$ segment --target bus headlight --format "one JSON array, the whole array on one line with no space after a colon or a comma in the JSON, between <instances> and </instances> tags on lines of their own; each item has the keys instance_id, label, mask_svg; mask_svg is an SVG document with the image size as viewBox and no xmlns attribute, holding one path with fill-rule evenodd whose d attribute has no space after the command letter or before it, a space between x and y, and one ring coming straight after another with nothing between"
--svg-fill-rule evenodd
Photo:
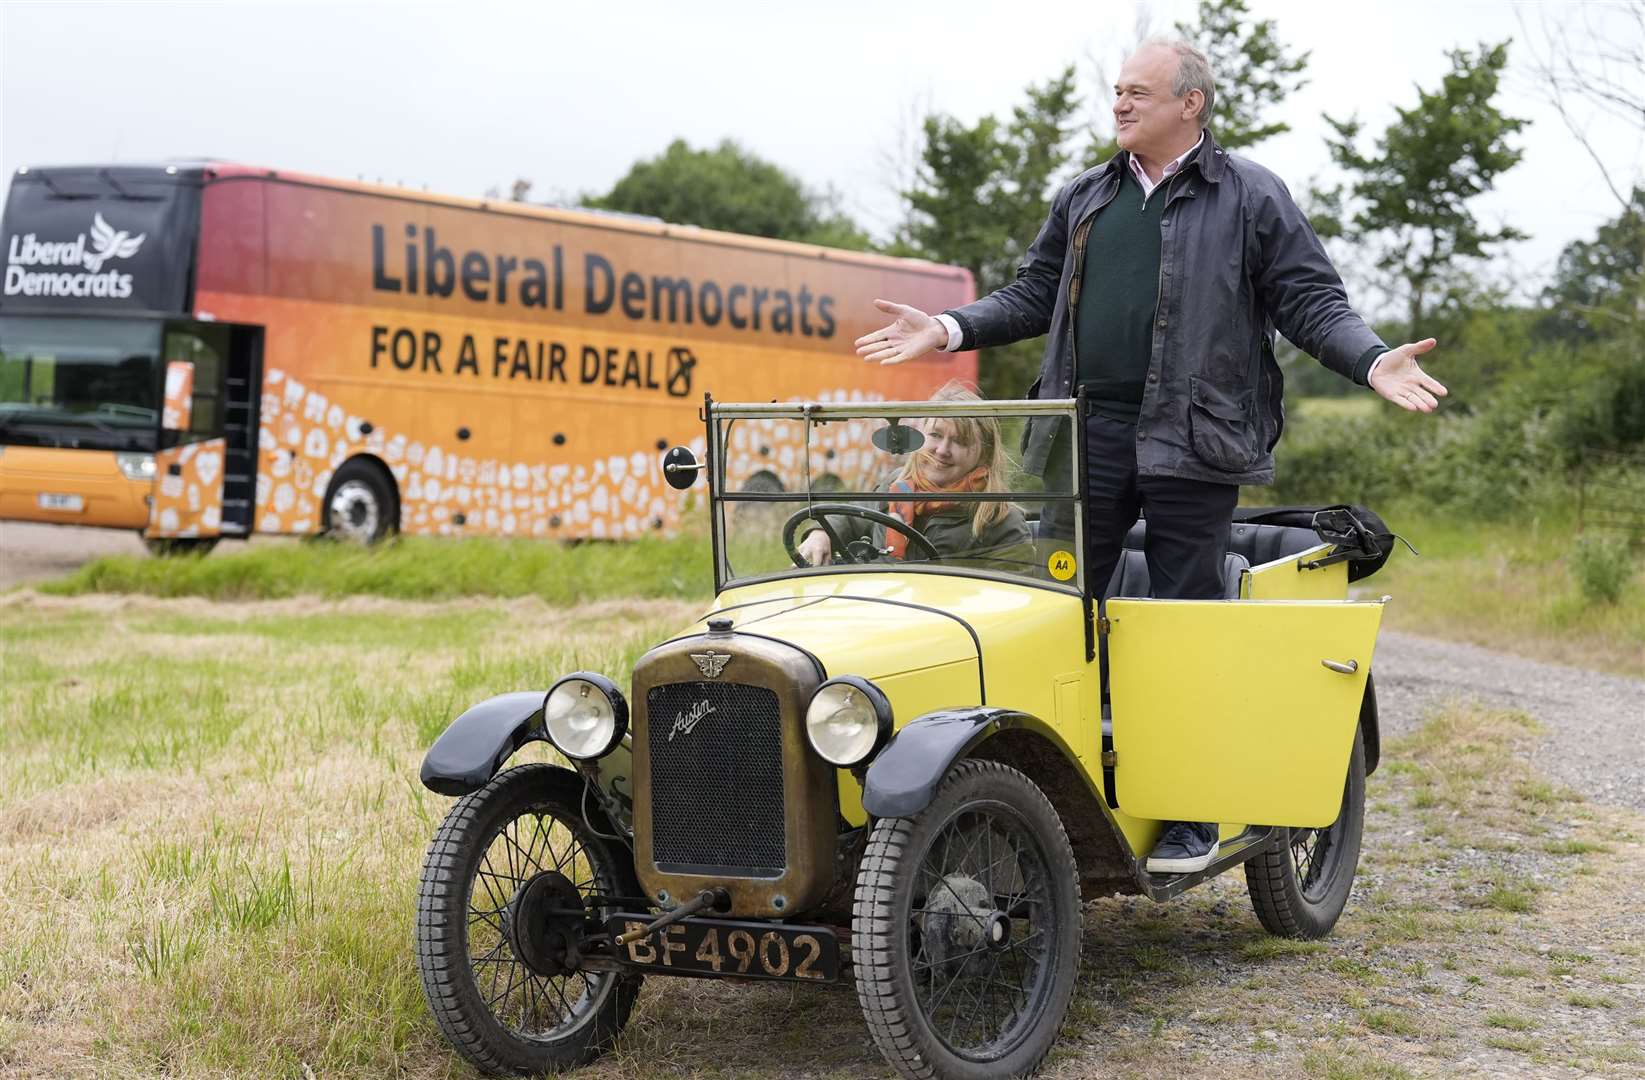
<instances>
[{"instance_id":1,"label":"bus headlight","mask_svg":"<svg viewBox=\"0 0 1645 1080\"><path fill-rule=\"evenodd\" d=\"M115 460L119 469L126 478L133 481L152 480L155 475L155 460L153 454L138 452L120 451L115 453Z\"/></svg>"},{"instance_id":2,"label":"bus headlight","mask_svg":"<svg viewBox=\"0 0 1645 1080\"><path fill-rule=\"evenodd\" d=\"M807 709L806 726L809 741L818 754L834 765L848 768L865 762L885 744L892 732L893 716L889 701L883 693L869 681L855 676L842 676L824 682L815 693Z\"/></svg>"},{"instance_id":3,"label":"bus headlight","mask_svg":"<svg viewBox=\"0 0 1645 1080\"><path fill-rule=\"evenodd\" d=\"M594 760L607 754L619 744L627 730L628 708L625 698L611 681L598 674L579 672L558 680L549 691L544 704L545 729L554 746L569 757L580 760Z\"/></svg>"}]
</instances>

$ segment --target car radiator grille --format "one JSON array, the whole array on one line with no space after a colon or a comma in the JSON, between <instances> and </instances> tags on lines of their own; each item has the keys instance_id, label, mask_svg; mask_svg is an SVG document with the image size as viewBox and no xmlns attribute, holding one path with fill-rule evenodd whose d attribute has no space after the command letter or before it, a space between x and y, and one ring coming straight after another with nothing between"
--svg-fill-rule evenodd
<instances>
[{"instance_id":1,"label":"car radiator grille","mask_svg":"<svg viewBox=\"0 0 1645 1080\"><path fill-rule=\"evenodd\" d=\"M781 713L777 695L766 688L745 685L696 682L659 685L647 691L647 743L651 766L652 846L654 861L661 872L779 878L786 868L786 848Z\"/></svg>"}]
</instances>

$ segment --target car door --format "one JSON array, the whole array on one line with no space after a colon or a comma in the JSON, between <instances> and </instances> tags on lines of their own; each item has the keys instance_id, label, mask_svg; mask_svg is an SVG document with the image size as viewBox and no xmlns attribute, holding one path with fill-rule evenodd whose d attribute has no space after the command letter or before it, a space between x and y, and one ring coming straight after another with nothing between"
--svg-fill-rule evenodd
<instances>
[{"instance_id":1,"label":"car door","mask_svg":"<svg viewBox=\"0 0 1645 1080\"><path fill-rule=\"evenodd\" d=\"M1142 818L1311 827L1327 826L1338 817L1346 772L1382 610L1381 602L1307 601L1188 601L1114 598L1107 603L1107 634L1116 798L1122 811Z\"/></svg>"}]
</instances>

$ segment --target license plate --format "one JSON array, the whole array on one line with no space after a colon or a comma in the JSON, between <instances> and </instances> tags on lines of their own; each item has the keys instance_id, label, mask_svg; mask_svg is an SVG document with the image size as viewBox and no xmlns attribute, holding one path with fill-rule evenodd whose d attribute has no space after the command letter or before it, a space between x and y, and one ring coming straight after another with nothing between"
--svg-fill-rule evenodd
<instances>
[{"instance_id":1,"label":"license plate","mask_svg":"<svg viewBox=\"0 0 1645 1080\"><path fill-rule=\"evenodd\" d=\"M83 510L83 500L82 496L75 494L39 493L38 498L38 504L41 509L78 512Z\"/></svg>"},{"instance_id":2,"label":"license plate","mask_svg":"<svg viewBox=\"0 0 1645 1080\"><path fill-rule=\"evenodd\" d=\"M767 923L691 918L665 928L624 947L622 958L631 966L680 975L740 977L824 983L837 980L839 972L839 944L830 927L774 925ZM614 936L645 927L654 917L620 914L609 918L606 931Z\"/></svg>"}]
</instances>

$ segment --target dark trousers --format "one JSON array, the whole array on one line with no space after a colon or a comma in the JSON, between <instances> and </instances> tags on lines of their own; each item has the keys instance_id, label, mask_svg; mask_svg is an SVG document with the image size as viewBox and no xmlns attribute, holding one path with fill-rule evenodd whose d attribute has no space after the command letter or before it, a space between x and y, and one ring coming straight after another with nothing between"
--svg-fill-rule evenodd
<instances>
[{"instance_id":1,"label":"dark trousers","mask_svg":"<svg viewBox=\"0 0 1645 1080\"><path fill-rule=\"evenodd\" d=\"M1084 503L1086 587L1101 597L1122 554L1125 535L1141 515L1147 519L1144 549L1153 597L1165 599L1215 599L1224 596L1223 569L1233 512L1237 504L1239 486L1172 477L1138 477L1136 469L1136 423L1093 413L1086 423L1086 477ZM1071 513L1059 505L1052 535L1072 536ZM1057 453L1047 486L1065 482L1066 456Z\"/></svg>"},{"instance_id":2,"label":"dark trousers","mask_svg":"<svg viewBox=\"0 0 1645 1080\"><path fill-rule=\"evenodd\" d=\"M1238 486L1171 477L1138 477L1136 469L1136 423L1094 413L1087 418L1084 512L1087 586L1101 598L1122 554L1125 535L1140 516L1147 517L1144 549L1153 597L1165 599L1218 599L1224 596L1223 569L1233 513L1238 501ZM1214 823L1191 823L1206 844L1216 839L1218 828ZM1062 513L1053 527L1054 535L1072 535L1071 514ZM1107 697L1107 661L1103 659L1103 698ZM1051 469L1048 487L1057 482L1057 469Z\"/></svg>"}]
</instances>

